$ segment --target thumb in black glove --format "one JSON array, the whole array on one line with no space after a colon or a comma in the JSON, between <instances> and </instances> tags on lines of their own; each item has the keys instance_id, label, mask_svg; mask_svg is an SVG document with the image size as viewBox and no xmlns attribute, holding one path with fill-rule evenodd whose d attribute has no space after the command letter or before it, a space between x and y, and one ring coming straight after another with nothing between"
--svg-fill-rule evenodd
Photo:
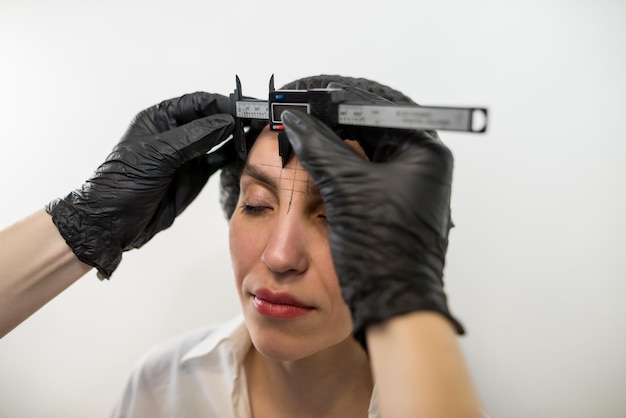
<instances>
[{"instance_id":1,"label":"thumb in black glove","mask_svg":"<svg viewBox=\"0 0 626 418\"><path fill-rule=\"evenodd\" d=\"M297 156L315 181L324 202L327 216L330 248L344 299L351 308L355 337L365 346L365 329L369 326L406 313L423 310L438 312L448 318L459 333L463 333L463 328L449 313L442 280L450 226L450 203L453 162L452 154L441 141L425 132L401 132L371 130L368 138L351 138L365 141L375 147L375 162L364 160L351 151L331 129L316 119L304 113L287 111L282 116L285 130Z\"/></svg>"},{"instance_id":2,"label":"thumb in black glove","mask_svg":"<svg viewBox=\"0 0 626 418\"><path fill-rule=\"evenodd\" d=\"M160 231L169 227L177 216L194 200L212 174L236 156L235 151L230 141L211 154L206 153L229 137L234 127L234 120L229 114L229 101L224 96L200 92L165 101L138 114L121 140L91 178L79 189L48 204L46 208L60 232L77 257L83 262L97 268L99 278L109 278L120 263L123 251L141 247Z\"/></svg>"}]
</instances>

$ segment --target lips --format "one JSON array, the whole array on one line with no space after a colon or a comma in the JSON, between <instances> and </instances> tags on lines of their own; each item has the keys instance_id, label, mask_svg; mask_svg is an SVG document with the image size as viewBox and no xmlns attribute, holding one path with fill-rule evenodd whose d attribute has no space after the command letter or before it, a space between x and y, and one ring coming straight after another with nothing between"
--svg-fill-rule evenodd
<instances>
[{"instance_id":1,"label":"lips","mask_svg":"<svg viewBox=\"0 0 626 418\"><path fill-rule=\"evenodd\" d=\"M312 312L315 308L305 304L289 293L283 292L273 292L268 289L260 289L252 294L252 306L262 315L268 317L280 319L289 319L302 316Z\"/></svg>"}]
</instances>

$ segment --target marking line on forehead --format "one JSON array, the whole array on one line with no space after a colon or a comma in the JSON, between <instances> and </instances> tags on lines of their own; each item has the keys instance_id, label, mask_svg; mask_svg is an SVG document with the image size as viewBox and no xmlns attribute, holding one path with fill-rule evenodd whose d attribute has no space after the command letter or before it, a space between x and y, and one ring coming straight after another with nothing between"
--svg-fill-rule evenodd
<instances>
[{"instance_id":1,"label":"marking line on forehead","mask_svg":"<svg viewBox=\"0 0 626 418\"><path fill-rule=\"evenodd\" d=\"M313 184L307 171L298 162L296 167L282 167L281 165L263 164L256 165L252 164L246 164L242 173L251 177L262 183L263 183L276 190L281 190L290 191L293 197L294 192L302 193L310 195L314 195L318 194ZM274 169L280 169L280 174L275 176L262 169L262 167L268 167ZM304 174L306 178L298 178L300 174ZM297 184L304 187L296 187Z\"/></svg>"},{"instance_id":2,"label":"marking line on forehead","mask_svg":"<svg viewBox=\"0 0 626 418\"><path fill-rule=\"evenodd\" d=\"M297 173L297 169L298 167L296 165L296 169L293 170L293 177L291 183L291 191L287 211L289 214L293 199L295 189L295 185ZM282 184L283 177L283 173L285 173L285 171L284 167L282 168L280 172L279 184ZM308 195L308 173L307 175L307 185L306 190Z\"/></svg>"}]
</instances>

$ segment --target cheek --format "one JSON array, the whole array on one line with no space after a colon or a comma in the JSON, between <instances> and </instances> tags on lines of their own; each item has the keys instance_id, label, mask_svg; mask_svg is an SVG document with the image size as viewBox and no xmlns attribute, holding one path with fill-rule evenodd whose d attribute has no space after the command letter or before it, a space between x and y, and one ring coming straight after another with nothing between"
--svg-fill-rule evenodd
<instances>
[{"instance_id":1,"label":"cheek","mask_svg":"<svg viewBox=\"0 0 626 418\"><path fill-rule=\"evenodd\" d=\"M261 244L259 239L250 239L251 235L250 228L246 228L240 215L234 214L229 225L229 244L231 260L234 275L237 283L240 284L248 271L251 269L255 260L260 258Z\"/></svg>"}]
</instances>

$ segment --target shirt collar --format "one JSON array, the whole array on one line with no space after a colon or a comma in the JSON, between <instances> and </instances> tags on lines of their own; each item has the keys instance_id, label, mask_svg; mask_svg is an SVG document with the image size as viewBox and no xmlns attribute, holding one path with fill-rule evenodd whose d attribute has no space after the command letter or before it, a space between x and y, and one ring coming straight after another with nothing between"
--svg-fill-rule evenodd
<instances>
[{"instance_id":1,"label":"shirt collar","mask_svg":"<svg viewBox=\"0 0 626 418\"><path fill-rule=\"evenodd\" d=\"M210 354L219 346L226 341L230 343L238 363L241 364L251 345L251 339L248 331L245 325L242 313L234 318L217 328L206 337L196 344L181 358L180 363L182 364L190 360L205 356Z\"/></svg>"}]
</instances>

